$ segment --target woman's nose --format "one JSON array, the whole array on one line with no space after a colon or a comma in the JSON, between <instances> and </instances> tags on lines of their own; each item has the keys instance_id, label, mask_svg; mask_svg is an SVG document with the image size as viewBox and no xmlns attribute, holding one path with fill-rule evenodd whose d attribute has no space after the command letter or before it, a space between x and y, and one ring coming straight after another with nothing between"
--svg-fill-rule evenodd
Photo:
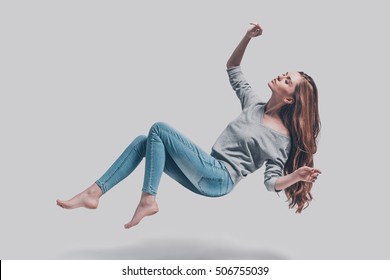
<instances>
[{"instance_id":1,"label":"woman's nose","mask_svg":"<svg viewBox=\"0 0 390 280\"><path fill-rule=\"evenodd\" d=\"M285 74L278 75L278 79L277 77L278 81L281 81L286 75L287 74Z\"/></svg>"}]
</instances>

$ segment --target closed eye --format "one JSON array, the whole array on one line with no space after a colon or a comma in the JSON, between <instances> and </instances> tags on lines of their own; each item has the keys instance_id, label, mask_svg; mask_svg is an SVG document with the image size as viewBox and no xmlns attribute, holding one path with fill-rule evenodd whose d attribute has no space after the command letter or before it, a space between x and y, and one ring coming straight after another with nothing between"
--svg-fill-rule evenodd
<instances>
[{"instance_id":1,"label":"closed eye","mask_svg":"<svg viewBox=\"0 0 390 280\"><path fill-rule=\"evenodd\" d=\"M288 72L286 72L285 76L286 74L287 78L285 83L287 84L291 84L292 82L291 83L291 78L292 77L288 76Z\"/></svg>"}]
</instances>

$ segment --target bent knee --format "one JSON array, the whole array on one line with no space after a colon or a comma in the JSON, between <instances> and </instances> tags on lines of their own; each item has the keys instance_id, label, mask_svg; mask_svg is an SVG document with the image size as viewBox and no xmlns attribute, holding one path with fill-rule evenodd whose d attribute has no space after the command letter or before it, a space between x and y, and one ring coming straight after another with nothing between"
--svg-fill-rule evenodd
<instances>
[{"instance_id":1,"label":"bent knee","mask_svg":"<svg viewBox=\"0 0 390 280\"><path fill-rule=\"evenodd\" d=\"M155 123L151 126L150 131L149 133L153 132L157 133L161 130L159 129L169 128L169 125L164 122L157 122Z\"/></svg>"}]
</instances>

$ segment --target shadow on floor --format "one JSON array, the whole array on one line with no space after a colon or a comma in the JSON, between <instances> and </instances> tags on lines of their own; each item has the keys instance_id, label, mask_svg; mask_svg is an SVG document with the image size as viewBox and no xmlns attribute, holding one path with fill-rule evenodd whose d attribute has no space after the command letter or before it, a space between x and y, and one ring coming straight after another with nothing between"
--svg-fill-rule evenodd
<instances>
[{"instance_id":1,"label":"shadow on floor","mask_svg":"<svg viewBox=\"0 0 390 280\"><path fill-rule=\"evenodd\" d=\"M231 259L242 260L273 260L290 259L282 254L268 250L240 244L236 242L226 242L226 240L202 239L165 239L153 239L143 243L134 245L128 245L121 247L114 248L94 249L87 249L67 252L63 254L56 256L57 259L89 259L96 260L100 259L111 260L177 260L197 260L201 259L210 260L227 260Z\"/></svg>"}]
</instances>

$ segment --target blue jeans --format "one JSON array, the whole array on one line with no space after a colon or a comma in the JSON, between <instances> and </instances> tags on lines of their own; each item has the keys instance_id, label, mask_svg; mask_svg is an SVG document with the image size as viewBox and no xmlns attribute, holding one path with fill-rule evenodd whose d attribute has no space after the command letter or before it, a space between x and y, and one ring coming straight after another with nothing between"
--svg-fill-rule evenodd
<instances>
[{"instance_id":1,"label":"blue jeans","mask_svg":"<svg viewBox=\"0 0 390 280\"><path fill-rule=\"evenodd\" d=\"M138 165L144 157L146 158L144 180L142 191L153 195L157 194L158 188L162 174L164 172L179 183L188 189L198 194L211 197L215 197L222 196L228 193L233 189L234 185L226 168L223 162L216 159L202 150L175 130L166 124L160 122L154 124L149 131L148 137L144 136L139 136L132 142L112 165L96 183L101 189L103 193L105 193L129 175Z\"/></svg>"}]
</instances>

